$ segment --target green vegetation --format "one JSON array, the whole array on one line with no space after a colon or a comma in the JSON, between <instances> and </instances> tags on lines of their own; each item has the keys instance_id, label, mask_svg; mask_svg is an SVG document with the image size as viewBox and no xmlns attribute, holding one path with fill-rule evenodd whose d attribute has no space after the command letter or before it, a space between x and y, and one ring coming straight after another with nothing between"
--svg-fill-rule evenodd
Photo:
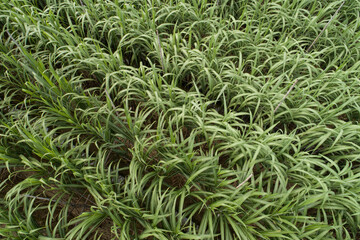
<instances>
[{"instance_id":1,"label":"green vegetation","mask_svg":"<svg viewBox=\"0 0 360 240\"><path fill-rule=\"evenodd\" d=\"M0 2L0 193L0 238L11 239L227 239L360 239L360 58L360 0L347 1L309 52L305 51L329 21L343 1L317 0L165 0L9 0ZM297 78L297 83L280 107L274 110Z\"/></svg>"}]
</instances>

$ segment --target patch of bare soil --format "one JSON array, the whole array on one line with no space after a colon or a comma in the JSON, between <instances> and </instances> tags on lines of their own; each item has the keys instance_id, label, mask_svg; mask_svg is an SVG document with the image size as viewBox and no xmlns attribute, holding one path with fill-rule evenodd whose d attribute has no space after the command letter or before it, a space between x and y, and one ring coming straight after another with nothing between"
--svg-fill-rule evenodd
<instances>
[{"instance_id":1,"label":"patch of bare soil","mask_svg":"<svg viewBox=\"0 0 360 240\"><path fill-rule=\"evenodd\" d=\"M69 204L67 215L68 213L68 221L77 217L86 212L90 212L92 206L97 206L91 194L86 190L81 193L75 190L73 194L65 193L58 190L56 186L50 186L45 188L38 188L32 195L27 197L35 199L33 204L39 208L31 214L39 227L44 227L48 224L55 227L58 222L59 213ZM20 171L11 175L6 169L0 169L0 182L6 181L0 191L0 198L4 198L9 190L25 179L34 175L36 172L26 171ZM112 220L108 218L99 225L99 226L89 237L90 240L101 235L101 239L108 240L113 239L115 235L110 231L113 224ZM49 215L48 205L54 205L57 200L58 204L51 219L47 219ZM7 225L1 224L0 228L5 228ZM46 235L45 227L42 234ZM17 170L24 170L22 169L15 169L14 172ZM60 237L59 235L55 237Z\"/></svg>"}]
</instances>

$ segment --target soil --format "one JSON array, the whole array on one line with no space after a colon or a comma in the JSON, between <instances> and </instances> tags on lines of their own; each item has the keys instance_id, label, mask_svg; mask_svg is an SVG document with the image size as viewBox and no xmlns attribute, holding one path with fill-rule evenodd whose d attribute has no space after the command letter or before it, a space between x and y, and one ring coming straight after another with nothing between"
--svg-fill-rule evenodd
<instances>
[{"instance_id":1,"label":"soil","mask_svg":"<svg viewBox=\"0 0 360 240\"><path fill-rule=\"evenodd\" d=\"M61 198L61 202L57 205L51 225L55 226L57 222L57 218L61 211L70 200L71 204L68 209L68 220L74 219L83 213L91 211L91 206L96 206L94 200L88 191L83 191L81 194L75 190L73 196L65 193ZM49 188L38 188L33 194L34 197L40 197L35 199L34 204L39 205L39 209L33 212L32 216L41 228L47 224L48 209L47 207L50 199L55 200L62 195L57 190L53 190ZM35 172L19 172L11 175L6 169L0 169L0 182L8 181L0 190L0 199L5 197L8 191L10 190L19 183L29 177L35 174ZM89 239L94 239L95 235L98 239L101 234L101 239L107 240L114 239L115 235L111 231L111 227L114 225L110 218L106 218L89 237ZM5 224L1 224L0 228L5 228ZM13 169L13 172L17 170L24 170L22 169ZM45 229L43 234L46 235Z\"/></svg>"}]
</instances>

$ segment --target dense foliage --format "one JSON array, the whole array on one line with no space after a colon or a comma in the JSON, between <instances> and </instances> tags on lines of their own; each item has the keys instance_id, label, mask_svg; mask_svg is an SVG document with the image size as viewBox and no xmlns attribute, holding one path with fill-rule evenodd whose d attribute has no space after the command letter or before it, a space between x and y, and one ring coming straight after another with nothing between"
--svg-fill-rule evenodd
<instances>
[{"instance_id":1,"label":"dense foliage","mask_svg":"<svg viewBox=\"0 0 360 240\"><path fill-rule=\"evenodd\" d=\"M343 1L317 0L165 0L9 0L0 2L0 208L0 235L6 239L320 239L359 239L360 217L360 38L360 0L347 1L309 52L305 51L329 21ZM277 111L276 107L296 79L297 84Z\"/></svg>"}]
</instances>

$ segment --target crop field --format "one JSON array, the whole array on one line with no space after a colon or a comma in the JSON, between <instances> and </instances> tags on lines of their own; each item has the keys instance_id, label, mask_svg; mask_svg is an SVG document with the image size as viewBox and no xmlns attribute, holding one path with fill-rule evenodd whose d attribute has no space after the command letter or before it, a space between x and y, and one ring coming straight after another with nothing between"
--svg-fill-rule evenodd
<instances>
[{"instance_id":1,"label":"crop field","mask_svg":"<svg viewBox=\"0 0 360 240\"><path fill-rule=\"evenodd\" d=\"M262 239L319 240L360 239L360 0L75 0L1 0L0 8L0 239L23 240L149 239L257 240Z\"/></svg>"}]
</instances>

